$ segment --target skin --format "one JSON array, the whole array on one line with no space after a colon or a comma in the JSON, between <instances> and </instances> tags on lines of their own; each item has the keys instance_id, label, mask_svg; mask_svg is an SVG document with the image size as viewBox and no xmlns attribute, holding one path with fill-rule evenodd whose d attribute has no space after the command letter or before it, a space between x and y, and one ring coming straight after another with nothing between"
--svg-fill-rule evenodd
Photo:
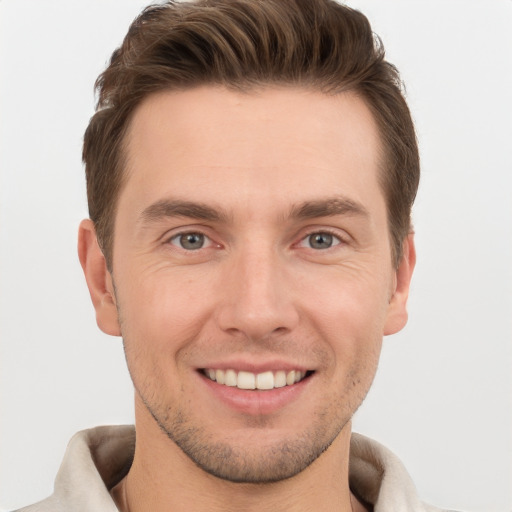
<instances>
[{"instance_id":1,"label":"skin","mask_svg":"<svg viewBox=\"0 0 512 512\"><path fill-rule=\"evenodd\" d=\"M163 92L148 97L135 112L127 137L128 177L121 192L115 222L112 275L107 270L90 219L82 222L79 235L79 253L101 330L109 334L123 336L127 362L135 388L137 443L132 469L113 492L122 510L214 510L364 510L350 494L348 483L348 456L352 416L366 395L376 371L383 336L399 331L407 321L406 304L415 257L412 235L405 240L403 257L397 270L392 264L385 200L378 183L382 152L376 123L363 101L351 92L333 96L297 88L264 88L243 94L212 86L180 92ZM235 406L200 370L205 368L276 369L283 367L308 370L308 377L287 395L265 391L238 391ZM196 243L192 251L186 240Z\"/></svg>"}]
</instances>

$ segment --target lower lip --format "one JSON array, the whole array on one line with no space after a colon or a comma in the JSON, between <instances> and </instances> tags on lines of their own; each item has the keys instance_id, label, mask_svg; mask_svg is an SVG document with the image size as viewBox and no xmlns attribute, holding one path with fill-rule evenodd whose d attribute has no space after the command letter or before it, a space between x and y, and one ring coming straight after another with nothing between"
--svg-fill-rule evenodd
<instances>
[{"instance_id":1,"label":"lower lip","mask_svg":"<svg viewBox=\"0 0 512 512\"><path fill-rule=\"evenodd\" d=\"M232 387L220 384L199 373L201 379L213 395L219 400L228 406L238 412L255 416L268 415L278 411L297 399L310 383L313 376L310 375L299 382L290 386L286 386L269 390L242 390L236 387Z\"/></svg>"}]
</instances>

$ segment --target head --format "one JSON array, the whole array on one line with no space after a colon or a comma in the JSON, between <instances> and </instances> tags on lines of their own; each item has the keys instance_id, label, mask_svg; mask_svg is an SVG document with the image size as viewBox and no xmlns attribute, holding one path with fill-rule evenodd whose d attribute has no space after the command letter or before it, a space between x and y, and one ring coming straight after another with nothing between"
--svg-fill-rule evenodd
<instances>
[{"instance_id":1,"label":"head","mask_svg":"<svg viewBox=\"0 0 512 512\"><path fill-rule=\"evenodd\" d=\"M140 448L154 443L153 455L174 449L201 468L228 481L260 483L286 479L308 468L324 453L338 465L341 451L328 447L347 443L350 419L368 391L376 370L383 336L400 330L406 322L405 307L414 260L409 213L417 185L417 154L413 128L394 67L386 63L364 16L334 2L314 0L214 1L169 4L147 9L134 25L99 82L99 108L87 130L84 145L91 219L82 223L79 250L100 327L109 334L122 335L127 362L136 391L136 421Z\"/></svg>"},{"instance_id":2,"label":"head","mask_svg":"<svg viewBox=\"0 0 512 512\"><path fill-rule=\"evenodd\" d=\"M119 194L126 179L126 135L134 112L144 99L159 91L181 91L204 85L221 85L233 90L250 91L266 85L297 86L333 95L350 91L362 98L372 113L378 126L382 145L382 155L379 179L386 201L393 262L398 265L402 252L402 244L411 229L411 210L419 182L419 158L413 123L401 90L401 82L396 68L384 60L384 49L363 14L330 0L299 0L237 1L202 0L195 2L172 2L147 8L133 23L121 47L114 52L109 66L96 82L99 97L97 110L85 133L83 153L86 170L89 212L108 266L112 268L114 225Z\"/></svg>"}]
</instances>

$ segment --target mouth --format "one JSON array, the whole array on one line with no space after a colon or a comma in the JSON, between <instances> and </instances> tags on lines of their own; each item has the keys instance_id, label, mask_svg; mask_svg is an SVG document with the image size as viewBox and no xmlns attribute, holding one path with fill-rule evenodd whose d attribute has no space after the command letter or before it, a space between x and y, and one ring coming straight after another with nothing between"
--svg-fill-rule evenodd
<instances>
[{"instance_id":1,"label":"mouth","mask_svg":"<svg viewBox=\"0 0 512 512\"><path fill-rule=\"evenodd\" d=\"M259 373L254 373L246 371L237 371L233 369L222 369L207 368L199 370L204 376L218 384L230 387L235 387L242 390L270 390L294 385L311 376L314 371L307 371L295 370L287 371L283 370L273 371L267 371Z\"/></svg>"}]
</instances>

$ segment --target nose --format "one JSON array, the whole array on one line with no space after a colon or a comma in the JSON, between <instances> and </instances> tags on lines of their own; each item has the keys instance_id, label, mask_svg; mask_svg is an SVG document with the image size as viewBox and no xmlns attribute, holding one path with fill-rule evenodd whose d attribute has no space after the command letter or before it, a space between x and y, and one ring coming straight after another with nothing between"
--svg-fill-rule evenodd
<instances>
[{"instance_id":1,"label":"nose","mask_svg":"<svg viewBox=\"0 0 512 512\"><path fill-rule=\"evenodd\" d=\"M245 338L252 341L262 341L274 335L290 332L295 328L299 320L299 313L294 302L293 283L293 278L282 257L270 248L253 248L249 248L237 255L227 264L224 287L222 291L223 299L220 303L217 317L219 326L223 331L233 335L241 335Z\"/></svg>"}]
</instances>

